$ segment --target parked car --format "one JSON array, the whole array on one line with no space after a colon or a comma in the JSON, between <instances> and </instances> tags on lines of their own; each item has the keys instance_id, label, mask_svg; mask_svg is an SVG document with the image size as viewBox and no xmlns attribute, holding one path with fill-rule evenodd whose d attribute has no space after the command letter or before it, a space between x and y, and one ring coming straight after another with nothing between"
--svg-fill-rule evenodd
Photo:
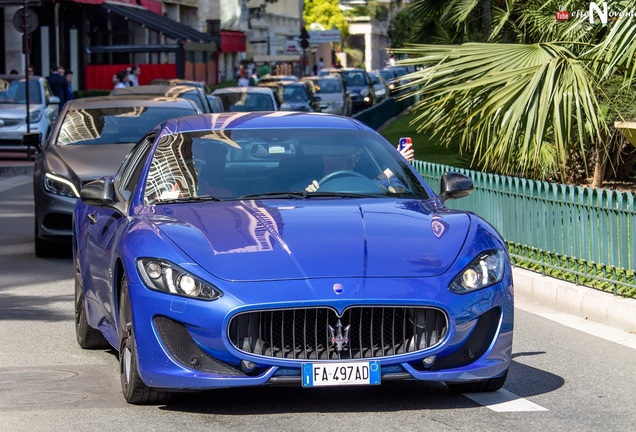
<instances>
[{"instance_id":1,"label":"parked car","mask_svg":"<svg viewBox=\"0 0 636 432\"><path fill-rule=\"evenodd\" d=\"M53 95L46 79L38 76L32 76L29 81L29 107L27 116L26 80L24 76L16 75L0 75L0 151L20 151L29 152L36 149L30 148L22 143L22 138L26 132L40 132L42 141L48 138L59 111L59 98Z\"/></svg>"},{"instance_id":2,"label":"parked car","mask_svg":"<svg viewBox=\"0 0 636 432\"><path fill-rule=\"evenodd\" d=\"M364 69L354 68L324 68L318 74L322 76L332 74L337 74L341 75L346 85L346 88L351 98L353 110L354 113L367 108L376 103L376 98L373 85L371 79L368 74Z\"/></svg>"},{"instance_id":3,"label":"parked car","mask_svg":"<svg viewBox=\"0 0 636 432\"><path fill-rule=\"evenodd\" d=\"M313 76L301 78L301 81L312 83L315 90L315 96L322 112L346 116L350 116L352 112L351 98L346 91L339 75L334 75L330 76Z\"/></svg>"},{"instance_id":4,"label":"parked car","mask_svg":"<svg viewBox=\"0 0 636 432\"><path fill-rule=\"evenodd\" d=\"M201 113L197 106L189 100L156 96L135 96L106 96L72 100L66 103L54 126L50 139L40 147L35 161L33 177L33 192L35 204L35 254L39 257L57 255L60 244L63 248L71 238L72 210L81 189L85 184L103 176L114 174L125 156L139 139L155 125L169 118Z\"/></svg>"},{"instance_id":5,"label":"parked car","mask_svg":"<svg viewBox=\"0 0 636 432\"><path fill-rule=\"evenodd\" d=\"M240 112L263 111L277 111L278 109L274 93L270 88L262 87L227 87L225 88L218 88L213 91L212 95L220 98L223 104L225 112Z\"/></svg>"},{"instance_id":6,"label":"parked car","mask_svg":"<svg viewBox=\"0 0 636 432\"><path fill-rule=\"evenodd\" d=\"M314 99L313 86L304 82L281 81L283 82L258 83L258 87L264 87L272 89L276 98L279 110L284 111L319 112L320 108L318 101Z\"/></svg>"},{"instance_id":7,"label":"parked car","mask_svg":"<svg viewBox=\"0 0 636 432\"><path fill-rule=\"evenodd\" d=\"M114 348L118 353L123 397L132 404L163 403L172 391L283 384L307 387L370 385L397 380L442 381L454 392L493 392L503 386L511 360L514 305L512 273L505 242L491 225L471 212L447 209L443 201L469 195L473 182L461 173L443 173L440 192L437 196L416 171L381 135L354 119L322 113L280 112L200 115L166 122L150 131L130 153L115 176L108 176L84 186L74 210L75 327L78 344L83 348Z\"/></svg>"},{"instance_id":8,"label":"parked car","mask_svg":"<svg viewBox=\"0 0 636 432\"><path fill-rule=\"evenodd\" d=\"M377 71L372 71L368 72L369 76L371 79L373 85L376 98L376 103L381 102L389 96L389 91L388 84L385 80L383 76Z\"/></svg>"},{"instance_id":9,"label":"parked car","mask_svg":"<svg viewBox=\"0 0 636 432\"><path fill-rule=\"evenodd\" d=\"M110 94L111 96L128 95L152 95L183 98L191 100L197 104L203 113L209 113L213 112L212 108L209 103L206 93L202 88L196 86L188 85L156 84L158 85L146 85L126 87L113 89Z\"/></svg>"}]
</instances>

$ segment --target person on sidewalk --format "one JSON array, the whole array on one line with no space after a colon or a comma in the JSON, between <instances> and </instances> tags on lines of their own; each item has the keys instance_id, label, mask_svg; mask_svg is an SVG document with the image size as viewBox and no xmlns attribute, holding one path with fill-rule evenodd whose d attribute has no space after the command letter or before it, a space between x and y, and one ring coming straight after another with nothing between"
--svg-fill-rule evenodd
<instances>
[{"instance_id":1,"label":"person on sidewalk","mask_svg":"<svg viewBox=\"0 0 636 432\"><path fill-rule=\"evenodd\" d=\"M60 111L67 100L68 83L65 77L59 73L59 68L57 65L53 65L50 70L51 71L50 75L46 79L51 89L52 93L60 99L59 109Z\"/></svg>"}]
</instances>

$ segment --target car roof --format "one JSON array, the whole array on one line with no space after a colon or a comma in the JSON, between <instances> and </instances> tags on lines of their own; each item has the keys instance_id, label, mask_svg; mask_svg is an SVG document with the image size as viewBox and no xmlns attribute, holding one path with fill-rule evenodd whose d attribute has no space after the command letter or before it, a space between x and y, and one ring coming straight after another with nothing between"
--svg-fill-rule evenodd
<instances>
[{"instance_id":1,"label":"car roof","mask_svg":"<svg viewBox=\"0 0 636 432\"><path fill-rule=\"evenodd\" d=\"M214 114L205 114L181 117L177 122L173 119L165 121L161 125L162 129L167 127L172 132L176 133L205 130L244 129L269 129L302 128L313 129L319 128L346 130L361 130L374 131L370 127L352 118L316 112L304 113L291 111L287 112L282 111L272 112L261 111L263 112L230 112Z\"/></svg>"},{"instance_id":2,"label":"car roof","mask_svg":"<svg viewBox=\"0 0 636 432\"><path fill-rule=\"evenodd\" d=\"M163 84L156 84L154 85L145 85L126 87L114 89L111 92L112 95L129 94L152 94L156 95L161 94L166 94L175 95L181 93L190 92L192 91L199 92L203 90L199 87L182 84L177 85Z\"/></svg>"},{"instance_id":3,"label":"car roof","mask_svg":"<svg viewBox=\"0 0 636 432\"><path fill-rule=\"evenodd\" d=\"M175 108L188 108L197 109L191 101L185 99L153 95L115 95L113 96L99 96L75 99L68 101L69 108L77 109L99 107L109 108L116 107L130 107L141 106L145 107L158 106L163 106L168 105Z\"/></svg>"},{"instance_id":4,"label":"car roof","mask_svg":"<svg viewBox=\"0 0 636 432\"><path fill-rule=\"evenodd\" d=\"M254 86L244 87L238 87L230 87L218 88L214 90L212 94L237 93L242 93L249 92L256 93L273 94L271 88L267 87L258 87Z\"/></svg>"}]
</instances>

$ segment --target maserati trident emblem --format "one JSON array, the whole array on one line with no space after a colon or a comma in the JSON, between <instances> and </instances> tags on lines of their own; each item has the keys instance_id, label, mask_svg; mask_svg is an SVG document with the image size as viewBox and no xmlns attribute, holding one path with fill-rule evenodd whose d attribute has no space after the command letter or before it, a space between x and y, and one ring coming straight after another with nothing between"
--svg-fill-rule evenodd
<instances>
[{"instance_id":1,"label":"maserati trident emblem","mask_svg":"<svg viewBox=\"0 0 636 432\"><path fill-rule=\"evenodd\" d=\"M344 350L349 341L349 334L350 324L343 328L342 322L338 319L337 323L335 328L329 325L330 335L330 340L331 346L335 347L336 351L340 352Z\"/></svg>"},{"instance_id":2,"label":"maserati trident emblem","mask_svg":"<svg viewBox=\"0 0 636 432\"><path fill-rule=\"evenodd\" d=\"M343 292L344 288L340 283L337 283L333 285L333 290L336 294L340 294Z\"/></svg>"}]
</instances>

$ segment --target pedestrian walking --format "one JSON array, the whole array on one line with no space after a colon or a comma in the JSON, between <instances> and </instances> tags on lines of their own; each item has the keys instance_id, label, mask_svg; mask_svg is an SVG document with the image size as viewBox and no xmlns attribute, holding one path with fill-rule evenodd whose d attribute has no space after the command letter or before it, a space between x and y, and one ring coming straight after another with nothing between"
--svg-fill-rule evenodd
<instances>
[{"instance_id":1,"label":"pedestrian walking","mask_svg":"<svg viewBox=\"0 0 636 432\"><path fill-rule=\"evenodd\" d=\"M67 100L68 84L66 78L59 73L59 68L57 65L53 65L50 71L51 71L50 75L46 77L46 79L53 94L60 99L59 110L60 110Z\"/></svg>"},{"instance_id":2,"label":"pedestrian walking","mask_svg":"<svg viewBox=\"0 0 636 432\"><path fill-rule=\"evenodd\" d=\"M139 86L139 81L138 81L140 73L141 73L141 68L137 65L132 65L129 69L129 85L132 86Z\"/></svg>"}]
</instances>

